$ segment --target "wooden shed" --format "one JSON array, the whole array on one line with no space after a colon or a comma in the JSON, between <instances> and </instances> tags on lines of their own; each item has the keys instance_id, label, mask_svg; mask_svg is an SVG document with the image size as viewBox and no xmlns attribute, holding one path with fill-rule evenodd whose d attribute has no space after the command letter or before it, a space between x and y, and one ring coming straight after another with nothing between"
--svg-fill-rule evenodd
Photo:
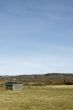
<instances>
[{"instance_id":1,"label":"wooden shed","mask_svg":"<svg viewBox=\"0 0 73 110\"><path fill-rule=\"evenodd\" d=\"M22 90L23 88L23 84L19 82L6 82L5 84L5 88L9 90Z\"/></svg>"}]
</instances>

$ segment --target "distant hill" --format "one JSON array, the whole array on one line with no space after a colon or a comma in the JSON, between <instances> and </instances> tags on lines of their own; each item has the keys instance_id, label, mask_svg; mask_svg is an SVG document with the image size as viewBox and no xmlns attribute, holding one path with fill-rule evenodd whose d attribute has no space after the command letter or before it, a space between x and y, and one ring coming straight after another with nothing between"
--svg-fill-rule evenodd
<instances>
[{"instance_id":1,"label":"distant hill","mask_svg":"<svg viewBox=\"0 0 73 110\"><path fill-rule=\"evenodd\" d=\"M41 85L39 86L46 85L64 85L62 84L67 85L72 85L73 83L73 74L71 73L46 73L48 74L44 74L36 75L38 74L34 75L25 75L11 76L0 76L0 81L12 81L15 77L16 80L21 82L25 85L33 86L37 86Z\"/></svg>"}]
</instances>

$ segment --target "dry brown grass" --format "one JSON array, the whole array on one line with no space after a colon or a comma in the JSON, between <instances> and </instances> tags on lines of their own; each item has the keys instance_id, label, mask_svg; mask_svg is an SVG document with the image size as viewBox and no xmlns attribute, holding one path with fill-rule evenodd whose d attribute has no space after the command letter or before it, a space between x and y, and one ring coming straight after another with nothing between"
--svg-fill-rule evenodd
<instances>
[{"instance_id":1,"label":"dry brown grass","mask_svg":"<svg viewBox=\"0 0 73 110\"><path fill-rule=\"evenodd\" d=\"M12 91L1 89L0 90L0 110L73 110L73 86L66 86L68 87L64 86L66 87L62 86L44 86L40 87L36 86L38 87L25 87L24 90L20 91Z\"/></svg>"}]
</instances>

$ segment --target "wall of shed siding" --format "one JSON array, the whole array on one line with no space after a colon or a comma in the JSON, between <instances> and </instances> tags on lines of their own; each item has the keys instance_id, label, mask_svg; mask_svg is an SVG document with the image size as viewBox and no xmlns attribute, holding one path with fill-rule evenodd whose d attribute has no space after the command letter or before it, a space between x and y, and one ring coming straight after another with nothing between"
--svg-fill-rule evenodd
<instances>
[{"instance_id":1,"label":"wall of shed siding","mask_svg":"<svg viewBox=\"0 0 73 110\"><path fill-rule=\"evenodd\" d=\"M11 90L13 89L13 86L8 85L10 86L5 86L6 89Z\"/></svg>"},{"instance_id":2,"label":"wall of shed siding","mask_svg":"<svg viewBox=\"0 0 73 110\"><path fill-rule=\"evenodd\" d=\"M22 90L23 88L23 84L13 84L13 90Z\"/></svg>"},{"instance_id":3,"label":"wall of shed siding","mask_svg":"<svg viewBox=\"0 0 73 110\"><path fill-rule=\"evenodd\" d=\"M5 88L9 90L13 90L13 85L9 85L5 86Z\"/></svg>"}]
</instances>

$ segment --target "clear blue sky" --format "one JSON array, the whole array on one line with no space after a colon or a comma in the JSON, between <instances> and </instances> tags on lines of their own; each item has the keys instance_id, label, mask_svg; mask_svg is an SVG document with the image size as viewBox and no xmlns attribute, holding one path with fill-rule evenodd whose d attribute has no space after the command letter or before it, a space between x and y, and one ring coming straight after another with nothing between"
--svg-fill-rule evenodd
<instances>
[{"instance_id":1,"label":"clear blue sky","mask_svg":"<svg viewBox=\"0 0 73 110\"><path fill-rule=\"evenodd\" d=\"M73 0L0 0L0 75L9 75L28 74L37 74L51 72L72 72L73 74Z\"/></svg>"}]
</instances>

